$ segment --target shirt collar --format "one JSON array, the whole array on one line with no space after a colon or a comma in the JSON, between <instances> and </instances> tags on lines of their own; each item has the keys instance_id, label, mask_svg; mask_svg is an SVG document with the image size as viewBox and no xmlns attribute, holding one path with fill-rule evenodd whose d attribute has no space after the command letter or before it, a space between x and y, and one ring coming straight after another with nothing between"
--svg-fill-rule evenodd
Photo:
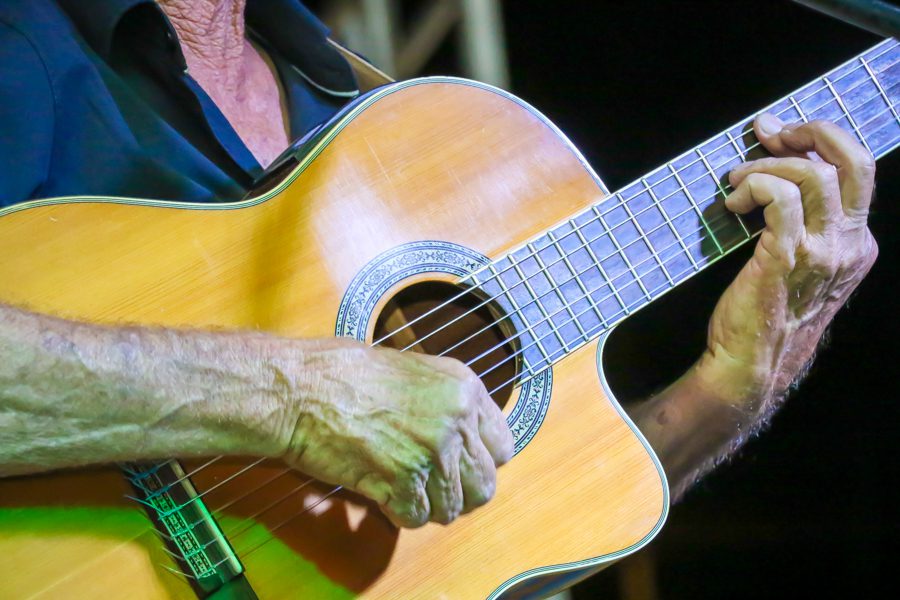
<instances>
[{"instance_id":1,"label":"shirt collar","mask_svg":"<svg viewBox=\"0 0 900 600\"><path fill-rule=\"evenodd\" d=\"M87 2L83 0L58 0L58 4L64 9L76 26L79 32L93 49L105 60L109 60L115 30L124 15L133 8L142 4L154 4L154 0L100 0Z\"/></svg>"},{"instance_id":2,"label":"shirt collar","mask_svg":"<svg viewBox=\"0 0 900 600\"><path fill-rule=\"evenodd\" d=\"M358 94L358 88L352 68L328 40L329 29L297 0L247 0L245 14L248 30L267 42L284 56L303 78L324 93L340 97L352 97ZM123 17L138 5L155 4L154 0L58 0L87 42L103 58L109 62L115 32ZM157 8L169 32L171 27L161 10Z\"/></svg>"},{"instance_id":3,"label":"shirt collar","mask_svg":"<svg viewBox=\"0 0 900 600\"><path fill-rule=\"evenodd\" d=\"M321 91L335 96L352 97L358 94L358 87L351 67L327 39L331 31L298 0L248 0L245 15L248 28L270 44L285 57L304 79Z\"/></svg>"}]
</instances>

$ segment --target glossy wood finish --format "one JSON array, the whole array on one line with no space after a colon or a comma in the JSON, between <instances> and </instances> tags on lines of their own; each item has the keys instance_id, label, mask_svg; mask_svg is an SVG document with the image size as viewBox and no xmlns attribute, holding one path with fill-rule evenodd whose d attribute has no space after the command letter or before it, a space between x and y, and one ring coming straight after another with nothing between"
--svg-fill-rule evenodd
<instances>
[{"instance_id":1,"label":"glossy wood finish","mask_svg":"<svg viewBox=\"0 0 900 600\"><path fill-rule=\"evenodd\" d=\"M249 328L301 337L333 335L336 310L348 283L371 258L399 244L427 239L453 241L495 258L602 197L604 191L567 142L535 114L509 98L479 87L441 81L398 88L356 115L287 188L267 201L228 211L86 202L34 207L0 217L0 300L41 311L104 323L134 322L177 327ZM371 507L348 494L334 497L274 532L276 539L245 557L246 574L261 597L484 598L515 575L537 568L617 555L646 541L662 522L667 495L657 465L601 386L594 341L556 365L550 412L534 440L500 474L498 495L488 506L446 527L434 525L398 533ZM166 560L135 507L120 498L125 487L116 471L105 470L0 481L0 596L12 598L61 597L148 598L191 597L190 589L158 564ZM233 540L239 554L272 536L267 531L323 491L310 485L305 498L290 501ZM227 534L248 528L242 519L280 494L269 486L264 493L226 511L221 520ZM278 473L279 466L267 464L209 497L211 508ZM235 467L225 463L202 474L211 481ZM295 486L306 478L287 473L278 485ZM590 570L604 561L596 560L579 566Z\"/></svg>"}]
</instances>

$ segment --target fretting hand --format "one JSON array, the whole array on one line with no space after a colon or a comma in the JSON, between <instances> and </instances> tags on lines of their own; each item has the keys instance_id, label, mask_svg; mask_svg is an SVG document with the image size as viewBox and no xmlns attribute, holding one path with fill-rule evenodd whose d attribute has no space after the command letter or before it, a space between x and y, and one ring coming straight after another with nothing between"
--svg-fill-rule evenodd
<instances>
[{"instance_id":1,"label":"fretting hand","mask_svg":"<svg viewBox=\"0 0 900 600\"><path fill-rule=\"evenodd\" d=\"M720 300L710 322L708 348L703 360L712 376L719 395L729 402L737 403L753 417L768 408L753 400L780 397L811 357L828 323L872 266L877 254L877 246L867 226L867 215L873 192L875 165L872 155L836 124L825 121L786 125L772 115L764 114L753 123L756 136L773 157L747 162L735 168L728 177L735 190L725 201L728 209L744 214L759 206L764 207L765 226L753 255Z\"/></svg>"}]
</instances>

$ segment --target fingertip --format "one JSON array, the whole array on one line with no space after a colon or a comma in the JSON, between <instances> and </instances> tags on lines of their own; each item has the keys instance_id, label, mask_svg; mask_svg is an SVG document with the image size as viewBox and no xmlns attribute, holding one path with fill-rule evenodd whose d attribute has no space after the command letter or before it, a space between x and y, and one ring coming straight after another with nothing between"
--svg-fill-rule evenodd
<instances>
[{"instance_id":1,"label":"fingertip","mask_svg":"<svg viewBox=\"0 0 900 600\"><path fill-rule=\"evenodd\" d=\"M416 529L421 527L429 522L430 510L426 511L409 511L403 512L396 510L389 504L380 506L383 513L391 522L395 527L405 529Z\"/></svg>"},{"instance_id":2,"label":"fingertip","mask_svg":"<svg viewBox=\"0 0 900 600\"><path fill-rule=\"evenodd\" d=\"M785 125L782 120L772 113L764 112L757 117L754 123L754 128L759 138L761 133L763 137L769 137L777 135L784 129Z\"/></svg>"},{"instance_id":3,"label":"fingertip","mask_svg":"<svg viewBox=\"0 0 900 600\"><path fill-rule=\"evenodd\" d=\"M738 214L743 214L748 211L742 209L744 208L742 206L737 200L732 200L730 195L725 201L725 206L730 212Z\"/></svg>"},{"instance_id":4,"label":"fingertip","mask_svg":"<svg viewBox=\"0 0 900 600\"><path fill-rule=\"evenodd\" d=\"M736 189L729 195L725 199L724 203L726 208L733 213L741 214L745 214L751 211L754 205L752 200L748 202L744 188L739 188L735 186Z\"/></svg>"}]
</instances>

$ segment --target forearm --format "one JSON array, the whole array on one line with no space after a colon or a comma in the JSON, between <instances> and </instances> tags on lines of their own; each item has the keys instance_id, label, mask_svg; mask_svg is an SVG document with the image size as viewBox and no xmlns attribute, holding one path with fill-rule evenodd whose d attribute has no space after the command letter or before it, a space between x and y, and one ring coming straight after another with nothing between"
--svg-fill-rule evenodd
<instances>
[{"instance_id":1,"label":"forearm","mask_svg":"<svg viewBox=\"0 0 900 600\"><path fill-rule=\"evenodd\" d=\"M741 384L733 380L728 399L717 381L730 378L727 369L712 362L706 354L681 377L659 393L645 401L628 408L630 414L653 448L664 466L674 502L701 477L707 473L742 444L775 403L773 399L774 391L748 380Z\"/></svg>"},{"instance_id":2,"label":"forearm","mask_svg":"<svg viewBox=\"0 0 900 600\"><path fill-rule=\"evenodd\" d=\"M11 475L86 464L176 456L232 454L276 454L282 441L263 434L287 429L277 420L286 418L282 400L290 383L281 376L277 365L257 360L276 339L266 336L125 327L103 327L37 315L0 305L0 475Z\"/></svg>"},{"instance_id":3,"label":"forearm","mask_svg":"<svg viewBox=\"0 0 900 600\"><path fill-rule=\"evenodd\" d=\"M760 352L754 361L736 358L720 347L711 348L681 377L655 396L629 408L629 413L648 440L665 468L674 500L679 499L694 483L735 452L754 434L763 428L781 404L791 384L801 378L812 358L817 344L827 323L822 322L808 328L782 346L778 353Z\"/></svg>"}]
</instances>

